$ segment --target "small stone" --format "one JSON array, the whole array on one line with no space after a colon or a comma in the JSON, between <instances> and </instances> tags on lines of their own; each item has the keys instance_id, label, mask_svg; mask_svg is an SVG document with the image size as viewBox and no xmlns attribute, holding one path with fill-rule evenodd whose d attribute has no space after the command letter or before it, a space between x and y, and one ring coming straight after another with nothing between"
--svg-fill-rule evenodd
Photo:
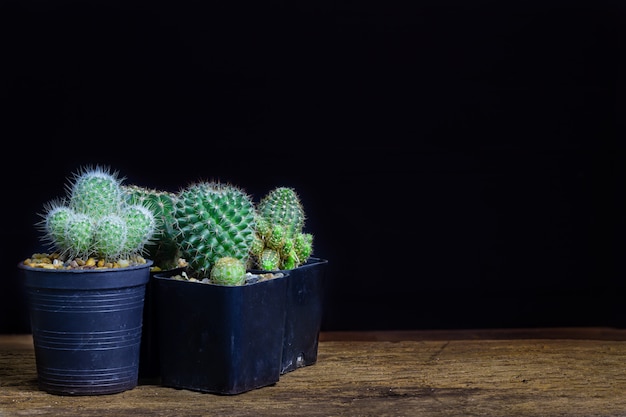
<instances>
[{"instance_id":1,"label":"small stone","mask_svg":"<svg viewBox=\"0 0 626 417\"><path fill-rule=\"evenodd\" d=\"M256 275L249 273L246 275L245 283L248 284L253 284L259 281L260 278L259 275Z\"/></svg>"}]
</instances>

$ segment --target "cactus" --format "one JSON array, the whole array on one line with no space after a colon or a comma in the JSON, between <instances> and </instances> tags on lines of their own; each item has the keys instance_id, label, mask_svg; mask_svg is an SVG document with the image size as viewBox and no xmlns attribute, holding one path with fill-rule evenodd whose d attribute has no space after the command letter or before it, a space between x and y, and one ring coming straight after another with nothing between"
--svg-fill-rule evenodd
<instances>
[{"instance_id":1,"label":"cactus","mask_svg":"<svg viewBox=\"0 0 626 417\"><path fill-rule=\"evenodd\" d=\"M129 204L139 204L151 210L155 218L155 231L152 241L145 245L145 249L148 257L154 261L154 266L162 270L172 269L178 267L181 259L181 253L175 238L176 231L174 227L175 218L173 214L176 197L175 193L134 185L123 185L122 188L125 200Z\"/></svg>"},{"instance_id":2,"label":"cactus","mask_svg":"<svg viewBox=\"0 0 626 417\"><path fill-rule=\"evenodd\" d=\"M96 219L112 213L119 213L121 208L122 202L121 180L116 172L111 173L108 169L97 166L94 168L85 168L75 173L73 182L69 188L70 192L70 206L75 212L87 214Z\"/></svg>"},{"instance_id":3,"label":"cactus","mask_svg":"<svg viewBox=\"0 0 626 417\"><path fill-rule=\"evenodd\" d=\"M71 216L69 217L65 226L65 235L62 241L65 246L56 245L61 248L61 252L69 254L70 257L88 257L94 250L94 244L95 224L92 218L88 214L72 212Z\"/></svg>"},{"instance_id":4,"label":"cactus","mask_svg":"<svg viewBox=\"0 0 626 417\"><path fill-rule=\"evenodd\" d=\"M293 248L298 258L306 260L311 256L313 249L313 235L309 233L299 233L294 240L294 246Z\"/></svg>"},{"instance_id":5,"label":"cactus","mask_svg":"<svg viewBox=\"0 0 626 417\"><path fill-rule=\"evenodd\" d=\"M262 251L258 257L258 266L262 269L268 271L276 270L280 269L281 265L281 260L280 253L273 249L266 248L262 250Z\"/></svg>"},{"instance_id":6,"label":"cactus","mask_svg":"<svg viewBox=\"0 0 626 417\"><path fill-rule=\"evenodd\" d=\"M111 213L103 216L98 219L95 224L94 231L92 235L94 252L105 255L103 256L109 259L121 256L125 249L128 236L128 228L124 218L117 214ZM86 221L92 221L90 218Z\"/></svg>"},{"instance_id":7,"label":"cactus","mask_svg":"<svg viewBox=\"0 0 626 417\"><path fill-rule=\"evenodd\" d=\"M125 243L123 247L123 252L127 252L132 253L138 247L144 248L150 242L150 238L155 235L156 227L156 221L153 212L148 208L139 204L126 206L122 212L122 220L126 223L128 231Z\"/></svg>"},{"instance_id":8,"label":"cactus","mask_svg":"<svg viewBox=\"0 0 626 417\"><path fill-rule=\"evenodd\" d=\"M210 282L218 285L237 286L245 284L246 276L246 264L239 259L231 257L223 257L218 259L217 259L210 272Z\"/></svg>"},{"instance_id":9,"label":"cactus","mask_svg":"<svg viewBox=\"0 0 626 417\"><path fill-rule=\"evenodd\" d=\"M67 241L65 232L70 220L75 214L73 210L63 204L65 203L60 200L54 200L47 204L44 210L47 213L43 221L43 229L45 234L44 237L50 245L56 245L62 248L67 248L71 246L69 242Z\"/></svg>"},{"instance_id":10,"label":"cactus","mask_svg":"<svg viewBox=\"0 0 626 417\"><path fill-rule=\"evenodd\" d=\"M283 187L277 187L263 197L257 206L257 210L262 218L266 220L273 226L280 226L284 227L284 233L285 237L293 237L302 231L305 221L305 214L298 195L293 188Z\"/></svg>"},{"instance_id":11,"label":"cactus","mask_svg":"<svg viewBox=\"0 0 626 417\"><path fill-rule=\"evenodd\" d=\"M178 232L176 238L183 255L187 261L192 272L197 275L198 279L209 277L211 269L218 259L225 257L231 257L242 261L246 266L249 260L251 247L254 241L256 211L252 198L241 189L233 185L221 183L216 181L202 181L190 185L178 193L174 209L175 224Z\"/></svg>"},{"instance_id":12,"label":"cactus","mask_svg":"<svg viewBox=\"0 0 626 417\"><path fill-rule=\"evenodd\" d=\"M46 242L63 257L70 259L79 258L93 258L108 262L115 262L121 259L127 260L134 256L140 256L143 252L145 245L149 243L155 231L155 221L153 213L145 207L138 204L127 204L123 198L121 180L116 172L111 172L108 167L95 166L82 168L74 174L66 188L67 196L47 203L41 215L43 219L38 225L43 233L42 240Z\"/></svg>"},{"instance_id":13,"label":"cactus","mask_svg":"<svg viewBox=\"0 0 626 417\"><path fill-rule=\"evenodd\" d=\"M299 197L293 188L283 187L277 187L264 196L257 205L256 236L255 244L252 248L252 258L257 267L263 270L286 270L293 269L305 263L312 253L313 235L303 232L305 221L305 214Z\"/></svg>"}]
</instances>

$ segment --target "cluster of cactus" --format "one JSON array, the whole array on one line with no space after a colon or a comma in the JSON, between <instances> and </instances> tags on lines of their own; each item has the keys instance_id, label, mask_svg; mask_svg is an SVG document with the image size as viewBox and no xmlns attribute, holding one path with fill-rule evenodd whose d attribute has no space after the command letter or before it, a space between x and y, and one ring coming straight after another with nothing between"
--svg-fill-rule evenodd
<instances>
[{"instance_id":1,"label":"cluster of cactus","mask_svg":"<svg viewBox=\"0 0 626 417\"><path fill-rule=\"evenodd\" d=\"M257 268L268 271L275 270L286 270L293 269L305 263L313 252L313 234L302 232L306 221L304 210L299 197L293 188L285 187L277 187L264 196L257 205L257 214L254 244L251 249L252 259Z\"/></svg>"},{"instance_id":2,"label":"cluster of cactus","mask_svg":"<svg viewBox=\"0 0 626 417\"><path fill-rule=\"evenodd\" d=\"M154 267L163 270L172 269L178 267L181 255L175 236L176 232L174 225L175 221L173 215L176 198L176 194L171 192L144 187L132 184L134 185L122 185L122 190L127 204L133 205L138 204L148 208L153 212L156 221L155 230L152 241L145 245L146 256L154 262Z\"/></svg>"},{"instance_id":3,"label":"cluster of cactus","mask_svg":"<svg viewBox=\"0 0 626 417\"><path fill-rule=\"evenodd\" d=\"M233 258L243 265L244 275L255 234L256 209L250 196L243 190L233 185L216 181L201 181L189 185L178 193L173 212L175 226L177 230L176 239L183 256L188 263L188 267L197 279L211 278L211 271L221 258ZM241 271L242 267L236 266L234 271ZM219 280L215 271L213 281ZM232 270L222 275L233 275ZM236 280L231 280L230 285L235 285Z\"/></svg>"},{"instance_id":4,"label":"cluster of cactus","mask_svg":"<svg viewBox=\"0 0 626 417\"><path fill-rule=\"evenodd\" d=\"M154 262L155 267L165 270L179 267L182 260L197 279L225 285L244 285L246 270L254 268L269 271L294 269L305 263L312 254L313 236L309 233L304 233L305 215L300 199L293 188L279 187L272 190L256 204L244 190L234 185L217 181L198 181L175 193L134 185L125 185L120 177L108 167L88 167L79 168L66 188L67 196L47 202L39 225L43 232L42 240L47 241L53 250L66 259L91 258L112 262L145 255Z\"/></svg>"},{"instance_id":5,"label":"cluster of cactus","mask_svg":"<svg viewBox=\"0 0 626 417\"><path fill-rule=\"evenodd\" d=\"M67 187L67 195L63 198L53 200L45 204L42 220L39 224L43 232L42 240L48 242L52 249L69 259L78 258L94 258L108 262L115 262L143 254L144 248L151 240L155 231L156 222L152 210L141 204L132 204L127 202L122 191L122 181L117 172L112 172L107 166L81 167L74 175Z\"/></svg>"}]
</instances>

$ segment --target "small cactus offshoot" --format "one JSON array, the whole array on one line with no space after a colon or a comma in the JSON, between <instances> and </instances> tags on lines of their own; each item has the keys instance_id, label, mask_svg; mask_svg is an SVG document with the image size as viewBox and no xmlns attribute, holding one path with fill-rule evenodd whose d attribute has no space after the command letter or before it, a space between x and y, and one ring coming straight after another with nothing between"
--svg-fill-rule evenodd
<instances>
[{"instance_id":1,"label":"small cactus offshoot","mask_svg":"<svg viewBox=\"0 0 626 417\"><path fill-rule=\"evenodd\" d=\"M313 252L313 235L309 233L303 233L305 222L305 213L299 197L293 188L285 187L277 187L264 196L258 204L254 244L251 249L252 258L257 267L263 270L287 270L296 268L306 262Z\"/></svg>"},{"instance_id":2,"label":"small cactus offshoot","mask_svg":"<svg viewBox=\"0 0 626 417\"><path fill-rule=\"evenodd\" d=\"M224 257L218 259L212 267L211 269L209 282L219 285L235 286L244 285L246 280L246 265L239 259L231 257Z\"/></svg>"},{"instance_id":3,"label":"small cactus offshoot","mask_svg":"<svg viewBox=\"0 0 626 417\"><path fill-rule=\"evenodd\" d=\"M285 187L277 187L272 190L263 197L257 206L257 210L260 216L266 220L271 226L283 226L285 237L293 237L302 231L305 223L305 214L299 197L293 188Z\"/></svg>"}]
</instances>

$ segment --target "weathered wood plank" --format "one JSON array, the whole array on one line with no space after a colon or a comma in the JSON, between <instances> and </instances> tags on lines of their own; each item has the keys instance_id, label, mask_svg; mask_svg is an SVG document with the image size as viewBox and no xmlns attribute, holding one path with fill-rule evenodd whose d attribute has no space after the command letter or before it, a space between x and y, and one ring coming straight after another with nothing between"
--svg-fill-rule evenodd
<instances>
[{"instance_id":1,"label":"weathered wood plank","mask_svg":"<svg viewBox=\"0 0 626 417\"><path fill-rule=\"evenodd\" d=\"M465 340L470 339L479 340L544 339L622 340L626 341L626 329L622 329L607 327L565 327L553 328L548 327L544 328L520 328L486 329L450 329L375 331L339 331L321 332L320 341L354 340L365 341L448 340Z\"/></svg>"},{"instance_id":2,"label":"weathered wood plank","mask_svg":"<svg viewBox=\"0 0 626 417\"><path fill-rule=\"evenodd\" d=\"M548 339L478 340L356 341L324 341L320 344L317 364L283 375L276 385L233 396L224 396L167 388L145 383L127 392L106 396L84 397L66 397L47 394L37 389L34 354L28 339L7 341L0 336L0 417L16 416L97 417L116 415L167 416L179 415L184 416L403 416L622 416L626 415L626 342L617 340Z\"/></svg>"}]
</instances>

